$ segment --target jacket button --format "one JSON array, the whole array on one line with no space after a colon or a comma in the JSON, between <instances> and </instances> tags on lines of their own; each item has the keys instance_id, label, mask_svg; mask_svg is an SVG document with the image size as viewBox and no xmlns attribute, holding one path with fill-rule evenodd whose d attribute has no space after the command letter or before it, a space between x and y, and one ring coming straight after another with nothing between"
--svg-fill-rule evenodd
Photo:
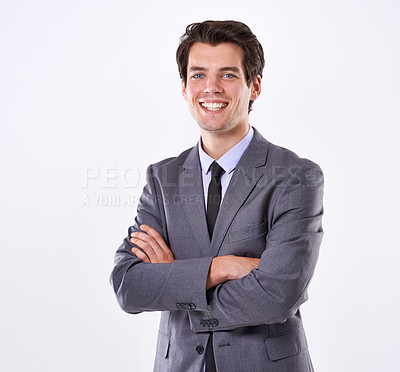
<instances>
[{"instance_id":1,"label":"jacket button","mask_svg":"<svg viewBox=\"0 0 400 372\"><path fill-rule=\"evenodd\" d=\"M199 355L203 354L204 350L204 347L202 345L198 345L197 347L196 345L196 351L197 351Z\"/></svg>"}]
</instances>

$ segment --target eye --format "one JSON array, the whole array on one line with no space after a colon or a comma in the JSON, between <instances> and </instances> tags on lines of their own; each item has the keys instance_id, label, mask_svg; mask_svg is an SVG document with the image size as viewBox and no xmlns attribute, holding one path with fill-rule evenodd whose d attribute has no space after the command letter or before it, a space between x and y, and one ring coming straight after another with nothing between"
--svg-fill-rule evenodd
<instances>
[{"instance_id":1,"label":"eye","mask_svg":"<svg viewBox=\"0 0 400 372\"><path fill-rule=\"evenodd\" d=\"M225 78L230 79L237 77L236 76L230 73L226 73L222 76Z\"/></svg>"},{"instance_id":2,"label":"eye","mask_svg":"<svg viewBox=\"0 0 400 372\"><path fill-rule=\"evenodd\" d=\"M192 75L192 78L195 79L199 79L203 77L204 75L200 73L199 73Z\"/></svg>"}]
</instances>

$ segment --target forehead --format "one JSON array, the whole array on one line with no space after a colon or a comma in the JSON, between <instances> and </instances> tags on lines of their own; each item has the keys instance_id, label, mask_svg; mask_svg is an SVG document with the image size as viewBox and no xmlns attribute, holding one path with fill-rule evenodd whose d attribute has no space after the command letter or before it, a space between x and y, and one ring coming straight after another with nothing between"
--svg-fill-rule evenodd
<instances>
[{"instance_id":1,"label":"forehead","mask_svg":"<svg viewBox=\"0 0 400 372\"><path fill-rule=\"evenodd\" d=\"M193 67L202 67L206 68L219 67L228 67L230 66L245 70L244 69L243 59L244 55L242 48L236 44L232 43L222 43L217 45L213 45L200 42L194 43L189 52L188 64L188 68Z\"/></svg>"}]
</instances>

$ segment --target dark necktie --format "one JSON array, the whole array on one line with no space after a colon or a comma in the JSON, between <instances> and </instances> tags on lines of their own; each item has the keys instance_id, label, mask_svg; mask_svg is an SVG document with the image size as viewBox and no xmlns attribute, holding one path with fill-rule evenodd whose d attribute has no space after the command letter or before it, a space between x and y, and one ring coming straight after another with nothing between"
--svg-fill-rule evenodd
<instances>
[{"instance_id":1,"label":"dark necktie","mask_svg":"<svg viewBox=\"0 0 400 372\"><path fill-rule=\"evenodd\" d=\"M222 193L221 182L221 174L225 171L215 161L210 165L211 171L211 180L208 188L207 207L207 222L210 240L213 234L214 227L218 213L221 200Z\"/></svg>"},{"instance_id":2,"label":"dark necktie","mask_svg":"<svg viewBox=\"0 0 400 372\"><path fill-rule=\"evenodd\" d=\"M211 165L211 179L208 190L207 205L207 222L210 239L212 238L213 232L221 201L222 194L221 181L221 174L225 171L214 161ZM205 372L216 372L216 368L213 350L213 333L211 332L207 345L206 352L206 365Z\"/></svg>"}]
</instances>

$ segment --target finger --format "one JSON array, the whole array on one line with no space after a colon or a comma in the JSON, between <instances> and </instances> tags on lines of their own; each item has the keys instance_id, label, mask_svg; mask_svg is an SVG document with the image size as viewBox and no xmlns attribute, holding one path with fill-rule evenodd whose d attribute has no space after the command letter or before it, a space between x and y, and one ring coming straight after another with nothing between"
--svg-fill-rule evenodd
<instances>
[{"instance_id":1,"label":"finger","mask_svg":"<svg viewBox=\"0 0 400 372\"><path fill-rule=\"evenodd\" d=\"M154 229L147 225L141 225L140 227L143 231L137 231L131 234L131 242L136 245L143 249L150 259L151 263L170 263L174 261L174 256L172 252L165 242L162 236Z\"/></svg>"},{"instance_id":2,"label":"finger","mask_svg":"<svg viewBox=\"0 0 400 372\"><path fill-rule=\"evenodd\" d=\"M165 242L161 234L160 234L153 228L147 225L141 225L140 228L147 233L149 237L152 237L154 244L158 244L157 245L153 247L155 248L157 256L160 261L158 262L173 262L174 258L174 256L171 250L167 244Z\"/></svg>"},{"instance_id":3,"label":"finger","mask_svg":"<svg viewBox=\"0 0 400 372\"><path fill-rule=\"evenodd\" d=\"M130 239L130 242L143 250L144 252L149 258L151 262L156 262L157 259L157 255L152 245L145 241L135 237Z\"/></svg>"},{"instance_id":4,"label":"finger","mask_svg":"<svg viewBox=\"0 0 400 372\"><path fill-rule=\"evenodd\" d=\"M157 243L163 250L169 250L169 248L165 242L161 234L160 234L153 228L147 225L141 225L140 228L153 238Z\"/></svg>"},{"instance_id":5,"label":"finger","mask_svg":"<svg viewBox=\"0 0 400 372\"><path fill-rule=\"evenodd\" d=\"M153 236L148 234L149 233L143 232L138 231L131 234L132 237L135 238L139 239L147 243L153 247L153 249L157 249L160 248L158 243L154 238Z\"/></svg>"},{"instance_id":6,"label":"finger","mask_svg":"<svg viewBox=\"0 0 400 372\"><path fill-rule=\"evenodd\" d=\"M139 249L135 247L134 246L131 250L133 254L135 254L137 257L145 262L151 263L149 262L151 262L148 256Z\"/></svg>"},{"instance_id":7,"label":"finger","mask_svg":"<svg viewBox=\"0 0 400 372\"><path fill-rule=\"evenodd\" d=\"M151 247L151 248L157 256L161 257L165 255L165 254L169 252L169 248L165 245L166 246L161 246L158 242L151 234L154 234L155 229L151 229L154 231L150 231L150 234L146 232L137 232L130 234L135 238L137 238L141 240L146 243L148 244L144 246L147 248L147 245ZM150 257L152 261L153 263L154 261L152 257Z\"/></svg>"},{"instance_id":8,"label":"finger","mask_svg":"<svg viewBox=\"0 0 400 372\"><path fill-rule=\"evenodd\" d=\"M150 255L158 255L162 250L155 239L151 236L144 232L136 232L131 234L132 236L131 241L132 243L137 245L141 248L144 249L149 256L152 261L154 261L152 256Z\"/></svg>"}]
</instances>

